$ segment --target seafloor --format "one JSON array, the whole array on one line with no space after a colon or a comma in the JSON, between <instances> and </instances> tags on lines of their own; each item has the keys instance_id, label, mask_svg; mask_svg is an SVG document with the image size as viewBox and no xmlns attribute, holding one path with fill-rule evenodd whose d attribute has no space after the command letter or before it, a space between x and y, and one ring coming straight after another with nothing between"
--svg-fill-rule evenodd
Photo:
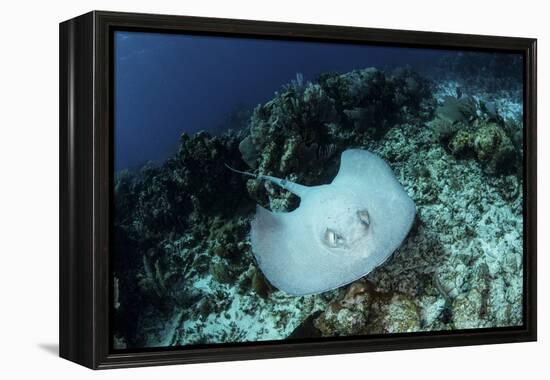
<instances>
[{"instance_id":1,"label":"seafloor","mask_svg":"<svg viewBox=\"0 0 550 380\"><path fill-rule=\"evenodd\" d=\"M327 73L311 84L298 77L279 91L268 103L257 106L241 130L231 130L214 137L203 132L191 137L182 134L179 151L168 161L144 167L139 173L118 172L115 181L114 282L114 348L130 348L274 340L298 338L517 326L522 324L523 297L522 138L521 80L512 76L499 82L499 87L443 76L428 79L409 69L386 71L369 68L341 74ZM254 262L248 237L256 203L280 211L295 209L298 199L274 186L230 172L224 165L284 178L307 185L329 183L337 172L341 152L350 147L362 147L384 158L417 206L417 218L408 237L388 261L357 282L320 295L292 297L270 286Z\"/></svg>"}]
</instances>

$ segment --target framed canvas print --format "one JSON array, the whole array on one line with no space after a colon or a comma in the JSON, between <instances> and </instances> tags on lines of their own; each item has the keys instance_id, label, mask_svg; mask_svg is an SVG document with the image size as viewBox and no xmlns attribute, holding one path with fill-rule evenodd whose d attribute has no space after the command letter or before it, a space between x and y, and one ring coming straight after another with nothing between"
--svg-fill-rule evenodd
<instances>
[{"instance_id":1,"label":"framed canvas print","mask_svg":"<svg viewBox=\"0 0 550 380\"><path fill-rule=\"evenodd\" d=\"M60 24L60 356L92 368L104 368L526 341L536 340L536 39L452 34L95 11Z\"/></svg>"}]
</instances>

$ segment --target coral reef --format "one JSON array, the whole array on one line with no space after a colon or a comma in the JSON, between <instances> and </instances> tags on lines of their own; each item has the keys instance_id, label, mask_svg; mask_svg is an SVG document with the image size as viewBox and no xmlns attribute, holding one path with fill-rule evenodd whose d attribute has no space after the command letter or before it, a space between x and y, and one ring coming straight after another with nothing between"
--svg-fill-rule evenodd
<instances>
[{"instance_id":1,"label":"coral reef","mask_svg":"<svg viewBox=\"0 0 550 380\"><path fill-rule=\"evenodd\" d=\"M505 121L499 114L495 104L489 111L486 103L478 102L472 97L465 97L458 99L444 95L442 103L436 110L436 116L430 123L434 131L435 138L456 158L473 158L477 160L488 174L498 175L516 173L521 165L522 149L521 137L517 133L518 128L513 121Z\"/></svg>"},{"instance_id":2,"label":"coral reef","mask_svg":"<svg viewBox=\"0 0 550 380\"><path fill-rule=\"evenodd\" d=\"M405 67L389 72L371 68L344 73L324 73L314 82L307 82L299 75L264 104L255 107L245 128L211 136L202 132L191 137L182 134L177 154L162 163L147 165L137 173L118 171L114 180L115 191L113 280L114 288L114 348L129 348L306 338L320 336L394 333L511 326L522 324L522 148L521 106L508 95L488 96L485 83L477 90L473 82L461 84L440 79L434 82ZM341 151L351 147L363 147L384 159L417 206L417 219L405 242L383 265L349 286L313 296L293 297L271 287L253 260L248 233L256 202L274 211L288 211L297 207L298 199L283 189L228 171L226 165L309 185L327 184L337 173Z\"/></svg>"}]
</instances>

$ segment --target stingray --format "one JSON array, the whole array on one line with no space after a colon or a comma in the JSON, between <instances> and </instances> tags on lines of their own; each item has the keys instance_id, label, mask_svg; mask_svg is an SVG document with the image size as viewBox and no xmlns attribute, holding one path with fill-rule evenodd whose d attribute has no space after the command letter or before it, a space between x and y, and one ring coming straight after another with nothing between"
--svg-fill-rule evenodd
<instances>
[{"instance_id":1,"label":"stingray","mask_svg":"<svg viewBox=\"0 0 550 380\"><path fill-rule=\"evenodd\" d=\"M261 270L269 282L278 289L295 296L321 293L350 283L366 275L386 260L401 244L408 234L415 216L415 205L396 178L387 163L376 155L365 150L350 149L343 152L338 173L330 184L317 186L305 186L275 177L231 170L271 182L300 197L300 206L291 212L273 212L257 205L255 216L251 224L250 238L253 253Z\"/></svg>"}]
</instances>

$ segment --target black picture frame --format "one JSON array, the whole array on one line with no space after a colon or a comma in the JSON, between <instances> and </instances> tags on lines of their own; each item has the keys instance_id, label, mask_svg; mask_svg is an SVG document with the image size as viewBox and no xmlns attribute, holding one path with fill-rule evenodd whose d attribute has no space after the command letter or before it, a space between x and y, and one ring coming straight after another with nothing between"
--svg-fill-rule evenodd
<instances>
[{"instance_id":1,"label":"black picture frame","mask_svg":"<svg viewBox=\"0 0 550 380\"><path fill-rule=\"evenodd\" d=\"M452 346L535 341L537 336L536 239L536 39L394 30L194 17L94 11L60 23L60 275L60 356L69 360L94 369L315 355ZM524 73L524 325L516 328L508 328L369 336L291 342L287 341L213 346L172 350L150 349L137 352L114 353L110 349L109 305L111 301L109 264L112 173L112 76L112 32L121 28L127 30L154 31L268 38L364 43L395 46L516 52L523 55Z\"/></svg>"}]
</instances>

